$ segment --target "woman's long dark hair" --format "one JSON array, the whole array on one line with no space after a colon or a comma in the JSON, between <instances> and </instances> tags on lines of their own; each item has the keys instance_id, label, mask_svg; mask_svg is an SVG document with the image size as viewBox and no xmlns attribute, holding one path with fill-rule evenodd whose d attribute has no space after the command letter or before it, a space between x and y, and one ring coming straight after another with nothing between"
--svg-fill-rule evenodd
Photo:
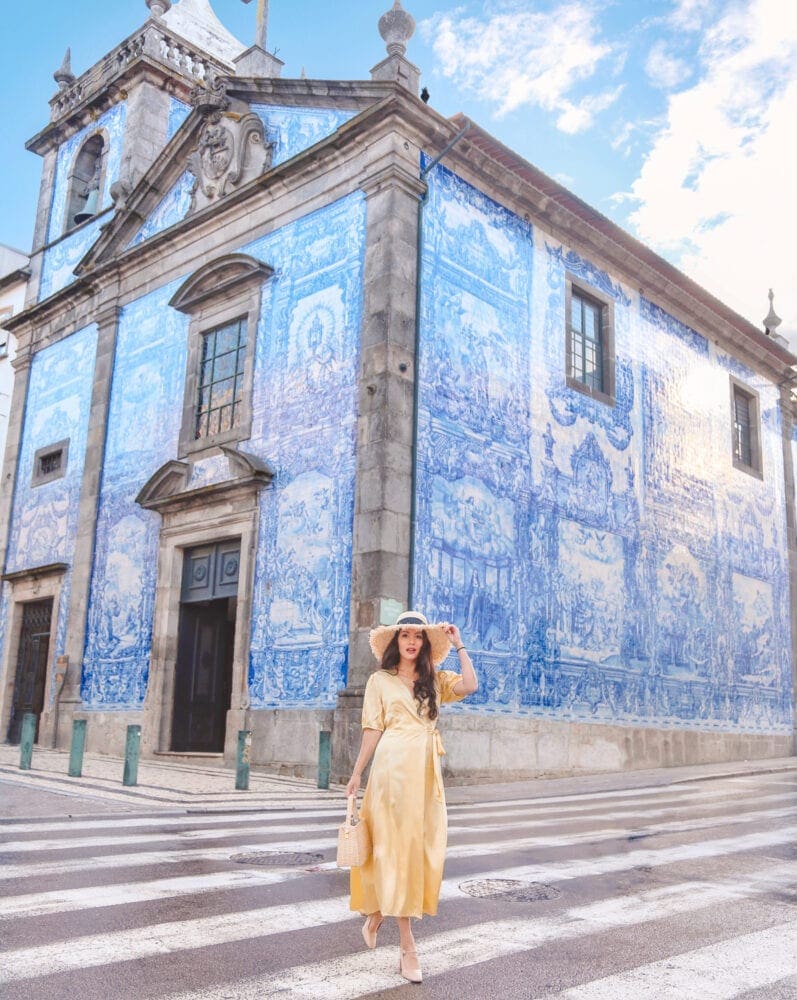
<instances>
[{"instance_id":1,"label":"woman's long dark hair","mask_svg":"<svg viewBox=\"0 0 797 1000\"><path fill-rule=\"evenodd\" d=\"M431 720L437 719L438 713L435 683L435 672L431 658L431 644L426 632L423 632L422 647L416 661L416 669L418 676L414 683L413 693L420 711L425 702L427 706L427 717ZM398 644L399 631L396 632L382 655L381 668L392 671L396 670L400 661L400 654Z\"/></svg>"}]
</instances>

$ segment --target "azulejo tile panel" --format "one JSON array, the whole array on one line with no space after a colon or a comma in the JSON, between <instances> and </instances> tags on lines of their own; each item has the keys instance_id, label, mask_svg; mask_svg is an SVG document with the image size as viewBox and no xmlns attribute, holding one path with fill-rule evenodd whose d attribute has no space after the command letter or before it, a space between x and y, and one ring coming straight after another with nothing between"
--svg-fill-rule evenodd
<instances>
[{"instance_id":1,"label":"azulejo tile panel","mask_svg":"<svg viewBox=\"0 0 797 1000\"><path fill-rule=\"evenodd\" d=\"M101 228L109 217L105 216L86 223L48 248L44 253L39 294L40 301L64 288L75 280L74 269L99 237Z\"/></svg>"},{"instance_id":2,"label":"azulejo tile panel","mask_svg":"<svg viewBox=\"0 0 797 1000\"><path fill-rule=\"evenodd\" d=\"M191 107L180 101L176 98L170 96L169 112L167 132L167 143L174 136L191 112Z\"/></svg>"},{"instance_id":3,"label":"azulejo tile panel","mask_svg":"<svg viewBox=\"0 0 797 1000\"><path fill-rule=\"evenodd\" d=\"M422 322L414 602L431 616L460 622L481 676L481 689L468 703L481 711L540 715L564 720L785 733L793 723L781 427L777 390L651 302L633 296L597 266L530 228L447 171L436 168L430 176L430 197L424 220ZM614 300L617 398L613 407L568 388L565 378L565 273ZM762 416L763 481L732 468L728 377L733 373L759 394Z\"/></svg>"},{"instance_id":4,"label":"azulejo tile panel","mask_svg":"<svg viewBox=\"0 0 797 1000\"><path fill-rule=\"evenodd\" d=\"M54 242L64 230L69 182L75 158L86 140L96 133L101 133L107 144L107 158L105 166L105 179L101 193L100 212L112 205L110 189L119 176L126 116L126 102L122 101L105 112L94 122L82 129L61 145L58 153L49 219L47 241Z\"/></svg>"},{"instance_id":5,"label":"azulejo tile panel","mask_svg":"<svg viewBox=\"0 0 797 1000\"><path fill-rule=\"evenodd\" d=\"M272 144L274 153L272 165L277 166L330 135L354 116L357 112L344 110L319 108L314 109L252 104L251 109L264 123L267 141Z\"/></svg>"},{"instance_id":6,"label":"azulejo tile panel","mask_svg":"<svg viewBox=\"0 0 797 1000\"><path fill-rule=\"evenodd\" d=\"M168 228L186 217L190 208L192 191L195 178L186 170L149 216L130 243L131 247L137 245Z\"/></svg>"},{"instance_id":7,"label":"azulejo tile panel","mask_svg":"<svg viewBox=\"0 0 797 1000\"><path fill-rule=\"evenodd\" d=\"M74 553L80 493L83 473L97 340L96 326L92 325L35 354L32 361L18 465L9 537L7 572L16 572L59 562L71 565ZM32 485L35 452L67 439L69 443L64 477L36 486ZM55 636L51 645L52 661L63 652L72 572L68 571L63 582ZM1 622L5 625L7 604L4 600Z\"/></svg>"},{"instance_id":8,"label":"azulejo tile panel","mask_svg":"<svg viewBox=\"0 0 797 1000\"><path fill-rule=\"evenodd\" d=\"M139 707L145 695L148 676L160 517L136 505L135 497L152 474L177 453L186 357L187 317L167 307L176 287L175 283L156 291L125 308L120 316L108 420L105 458L99 499L95 552L91 582L82 689L83 703L90 708L122 708Z\"/></svg>"},{"instance_id":9,"label":"azulejo tile panel","mask_svg":"<svg viewBox=\"0 0 797 1000\"><path fill-rule=\"evenodd\" d=\"M265 459L275 472L273 487L261 495L260 541L256 561L249 675L250 696L254 707L333 707L338 690L345 684L347 663L356 435L357 379L365 233L365 199L355 194L243 249L276 268L264 296L255 363L252 442L247 446Z\"/></svg>"}]
</instances>

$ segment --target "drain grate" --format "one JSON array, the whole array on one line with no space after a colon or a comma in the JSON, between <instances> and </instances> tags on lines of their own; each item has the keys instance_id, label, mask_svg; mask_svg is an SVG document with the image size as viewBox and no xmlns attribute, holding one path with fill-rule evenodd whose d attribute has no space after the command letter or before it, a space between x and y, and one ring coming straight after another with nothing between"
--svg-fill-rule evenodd
<instances>
[{"instance_id":1,"label":"drain grate","mask_svg":"<svg viewBox=\"0 0 797 1000\"><path fill-rule=\"evenodd\" d=\"M316 865L323 861L323 855L315 853L289 852L250 852L232 855L231 859L234 863L270 867L304 867Z\"/></svg>"},{"instance_id":2,"label":"drain grate","mask_svg":"<svg viewBox=\"0 0 797 1000\"><path fill-rule=\"evenodd\" d=\"M513 902L536 902L554 899L560 896L560 891L552 886L540 883L508 879L486 879L460 883L459 889L467 895L480 898L496 898Z\"/></svg>"}]
</instances>

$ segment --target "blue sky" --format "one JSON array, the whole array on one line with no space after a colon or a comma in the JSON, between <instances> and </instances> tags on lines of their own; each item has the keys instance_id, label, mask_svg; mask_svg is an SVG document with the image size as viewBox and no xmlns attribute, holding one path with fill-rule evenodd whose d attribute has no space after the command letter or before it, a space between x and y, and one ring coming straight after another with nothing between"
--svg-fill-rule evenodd
<instances>
[{"instance_id":1,"label":"blue sky","mask_svg":"<svg viewBox=\"0 0 797 1000\"><path fill-rule=\"evenodd\" d=\"M797 350L797 4L790 0L563 0L404 0L419 25L407 55L420 66L434 107L447 116L460 110L678 266L757 325L768 310L767 289L773 285L784 332ZM40 173L39 158L24 151L24 142L45 125L55 84L52 75L70 44L74 71L79 75L147 18L145 0L33 0L5 14L0 65L0 121L6 141L2 243L29 249ZM282 75L321 78L363 79L385 54L376 21L392 0L270 0L269 46L287 63ZM242 42L254 38L255 5L236 0L213 0L214 11Z\"/></svg>"}]
</instances>

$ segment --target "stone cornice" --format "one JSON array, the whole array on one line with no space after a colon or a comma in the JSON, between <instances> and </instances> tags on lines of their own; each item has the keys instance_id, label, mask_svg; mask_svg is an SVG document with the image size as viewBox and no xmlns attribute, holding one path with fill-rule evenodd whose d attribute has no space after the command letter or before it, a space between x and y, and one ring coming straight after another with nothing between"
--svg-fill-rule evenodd
<instances>
[{"instance_id":1,"label":"stone cornice","mask_svg":"<svg viewBox=\"0 0 797 1000\"><path fill-rule=\"evenodd\" d=\"M52 563L32 568L16 571L0 575L0 580L7 582L16 582L24 580L34 580L43 577L57 575L63 575L69 568L69 564L63 563Z\"/></svg>"},{"instance_id":2,"label":"stone cornice","mask_svg":"<svg viewBox=\"0 0 797 1000\"><path fill-rule=\"evenodd\" d=\"M486 194L606 270L744 362L778 380L792 375L791 366L797 358L621 229L475 126L446 156L446 165ZM173 171L166 168L192 143L194 130L187 129L178 147L167 148L132 197L127 224L115 217L81 264L86 274L63 291L14 318L6 326L14 332L63 311L63 301L91 295L91 285L104 286L110 268L123 275L160 258L166 245L189 236L199 241L241 214L243 207L256 205L259 217L269 217L269 209L284 196L333 172L343 161L353 158L390 131L405 136L431 155L439 153L461 130L463 118L447 120L396 84L377 84L378 89L389 94L309 149L261 175L216 204L194 214L139 245L115 252L104 262L99 259L126 228L128 237L184 169L179 162ZM385 169L414 192L422 191L422 181L412 178L398 164L363 175L359 183L329 187L329 202L358 187L367 192L380 183L380 173ZM242 88L232 81L229 91L253 94L260 81L243 82ZM162 180L154 186L160 169Z\"/></svg>"}]
</instances>

